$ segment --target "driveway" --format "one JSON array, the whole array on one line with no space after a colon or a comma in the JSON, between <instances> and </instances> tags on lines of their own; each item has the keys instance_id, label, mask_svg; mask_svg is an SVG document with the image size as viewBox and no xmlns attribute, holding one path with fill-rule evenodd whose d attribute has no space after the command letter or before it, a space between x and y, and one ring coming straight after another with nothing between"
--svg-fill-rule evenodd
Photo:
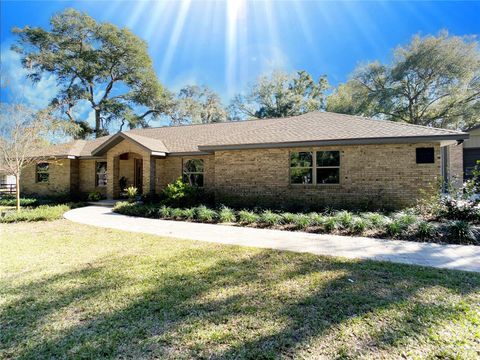
<instances>
[{"instance_id":1,"label":"driveway","mask_svg":"<svg viewBox=\"0 0 480 360\"><path fill-rule=\"evenodd\" d=\"M444 245L394 240L387 240L359 237L353 237L264 229L260 229L223 225L207 224L132 217L113 213L111 208L102 206L89 206L70 210L63 216L67 219L79 223L101 227L148 234L216 243L301 252L342 257L377 260L469 271L480 272L480 246Z\"/></svg>"}]
</instances>

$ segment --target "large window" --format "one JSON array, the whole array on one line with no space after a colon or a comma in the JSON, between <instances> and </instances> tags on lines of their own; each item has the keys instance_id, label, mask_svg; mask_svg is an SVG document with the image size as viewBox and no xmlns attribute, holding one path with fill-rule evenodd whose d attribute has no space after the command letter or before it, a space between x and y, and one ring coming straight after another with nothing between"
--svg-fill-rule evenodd
<instances>
[{"instance_id":1,"label":"large window","mask_svg":"<svg viewBox=\"0 0 480 360\"><path fill-rule=\"evenodd\" d=\"M290 157L290 180L291 184L338 184L340 181L340 151L317 151L315 152L291 152Z\"/></svg>"},{"instance_id":2,"label":"large window","mask_svg":"<svg viewBox=\"0 0 480 360\"><path fill-rule=\"evenodd\" d=\"M36 166L36 182L39 183L48 183L49 179L49 163L44 162L42 163L38 163Z\"/></svg>"},{"instance_id":3,"label":"large window","mask_svg":"<svg viewBox=\"0 0 480 360\"><path fill-rule=\"evenodd\" d=\"M193 186L203 187L204 183L204 161L201 159L191 159L184 162L183 171L183 181Z\"/></svg>"},{"instance_id":4,"label":"large window","mask_svg":"<svg viewBox=\"0 0 480 360\"><path fill-rule=\"evenodd\" d=\"M96 178L95 183L97 187L103 187L107 186L107 162L96 162Z\"/></svg>"}]
</instances>

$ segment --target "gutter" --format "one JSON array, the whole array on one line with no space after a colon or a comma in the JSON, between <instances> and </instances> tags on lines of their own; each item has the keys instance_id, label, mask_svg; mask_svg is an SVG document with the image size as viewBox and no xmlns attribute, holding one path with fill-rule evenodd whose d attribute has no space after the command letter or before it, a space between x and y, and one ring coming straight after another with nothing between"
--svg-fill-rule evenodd
<instances>
[{"instance_id":1,"label":"gutter","mask_svg":"<svg viewBox=\"0 0 480 360\"><path fill-rule=\"evenodd\" d=\"M210 145L202 145L198 146L199 150L207 152L222 150L233 150L252 149L275 148L298 147L320 146L337 145L360 145L383 144L401 144L408 143L431 142L446 140L464 140L469 138L469 134L464 133L436 136L423 136L401 137L389 137L373 138L351 139L325 140L304 141L286 142L257 143L247 144Z\"/></svg>"}]
</instances>

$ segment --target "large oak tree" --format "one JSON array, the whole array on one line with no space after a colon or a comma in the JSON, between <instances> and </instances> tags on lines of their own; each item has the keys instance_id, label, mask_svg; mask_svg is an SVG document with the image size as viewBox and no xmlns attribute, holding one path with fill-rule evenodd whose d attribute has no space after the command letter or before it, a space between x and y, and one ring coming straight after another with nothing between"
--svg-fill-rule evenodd
<instances>
[{"instance_id":1,"label":"large oak tree","mask_svg":"<svg viewBox=\"0 0 480 360\"><path fill-rule=\"evenodd\" d=\"M50 18L50 30L37 27L25 27L12 29L18 38L17 44L13 46L14 50L21 54L23 66L30 71L29 76L33 81L38 81L43 73L53 74L58 82L59 90L52 103L60 108L68 119L85 127L85 119L76 119L74 108L81 102L87 101L95 113L95 125L94 132L97 137L107 133L109 126L120 123L129 127L146 126L149 118L163 114L168 94L159 82L153 68L151 59L147 53L147 44L126 28L121 28L109 23L99 23L85 13L70 8Z\"/></svg>"},{"instance_id":2,"label":"large oak tree","mask_svg":"<svg viewBox=\"0 0 480 360\"><path fill-rule=\"evenodd\" d=\"M393 61L388 64L374 62L357 68L348 82L339 86L327 100L327 111L369 116L421 125L468 130L480 123L480 54L478 43L471 37L450 36L447 32L442 32L438 36L414 37L408 45L399 47L395 50Z\"/></svg>"},{"instance_id":3,"label":"large oak tree","mask_svg":"<svg viewBox=\"0 0 480 360\"><path fill-rule=\"evenodd\" d=\"M305 71L301 71L291 74L277 71L270 76L261 76L247 91L244 95L240 94L235 97L230 107L232 119L255 118L278 118L299 115L308 112L323 109L325 100L325 92L328 87L328 83L325 76L320 77L317 82Z\"/></svg>"}]
</instances>

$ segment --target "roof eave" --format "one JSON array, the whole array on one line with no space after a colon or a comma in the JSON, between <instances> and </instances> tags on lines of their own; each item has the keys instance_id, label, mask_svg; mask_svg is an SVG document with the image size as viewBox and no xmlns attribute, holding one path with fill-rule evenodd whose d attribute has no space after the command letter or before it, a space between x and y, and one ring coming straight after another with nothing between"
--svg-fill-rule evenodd
<instances>
[{"instance_id":1,"label":"roof eave","mask_svg":"<svg viewBox=\"0 0 480 360\"><path fill-rule=\"evenodd\" d=\"M317 146L340 145L362 145L385 144L415 143L424 142L435 142L445 140L465 140L469 138L469 135L465 133L459 133L450 135L422 136L400 137L389 137L373 138L351 139L322 140L306 141L282 142L261 143L243 144L206 145L197 146L201 152L202 151L209 152L221 150L236 150L249 149L272 148L300 147Z\"/></svg>"},{"instance_id":2,"label":"roof eave","mask_svg":"<svg viewBox=\"0 0 480 360\"><path fill-rule=\"evenodd\" d=\"M110 148L118 144L124 140L128 140L132 142L144 150L148 152L153 156L166 156L167 153L164 151L159 151L153 150L145 146L134 139L125 134L121 133L117 133L109 139L103 143L96 148L92 150L91 155L92 157L101 156L105 154Z\"/></svg>"}]
</instances>

